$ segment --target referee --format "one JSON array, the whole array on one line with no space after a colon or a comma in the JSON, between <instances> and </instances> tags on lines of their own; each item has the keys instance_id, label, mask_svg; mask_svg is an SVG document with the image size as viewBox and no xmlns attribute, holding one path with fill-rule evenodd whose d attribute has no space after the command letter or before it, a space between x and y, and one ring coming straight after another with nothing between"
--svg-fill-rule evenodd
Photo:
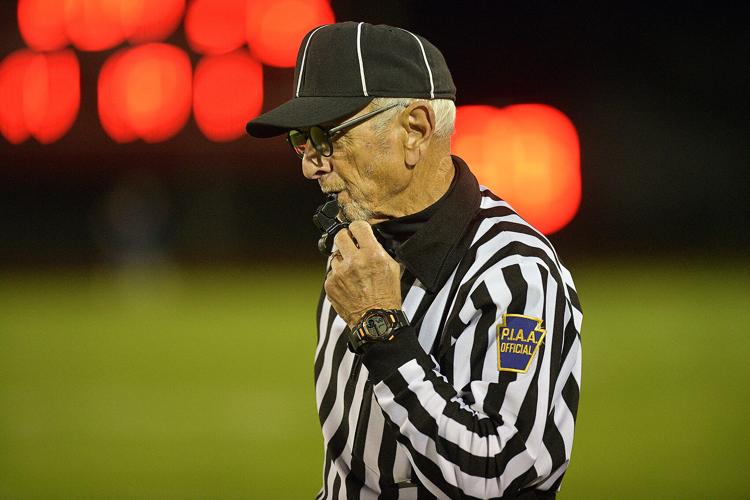
<instances>
[{"instance_id":1,"label":"referee","mask_svg":"<svg viewBox=\"0 0 750 500\"><path fill-rule=\"evenodd\" d=\"M297 58L292 99L247 124L248 133L259 138L284 134L301 160L303 173L338 201L323 211L336 222L321 241L332 249L317 313L318 339L314 367L316 398L326 451L319 499L515 498L548 499L555 498L571 456L581 377L581 309L573 282L548 240L520 217L507 203L479 184L464 160L449 154L455 114L455 85L441 53L430 42L408 31L384 25L347 22L318 27L304 37Z\"/></svg>"}]
</instances>

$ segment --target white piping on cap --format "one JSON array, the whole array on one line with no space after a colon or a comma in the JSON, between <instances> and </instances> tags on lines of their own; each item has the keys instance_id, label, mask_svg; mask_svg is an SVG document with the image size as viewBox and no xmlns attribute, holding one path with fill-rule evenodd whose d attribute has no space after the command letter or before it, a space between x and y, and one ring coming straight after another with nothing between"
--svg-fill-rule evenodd
<instances>
[{"instance_id":1,"label":"white piping on cap","mask_svg":"<svg viewBox=\"0 0 750 500\"><path fill-rule=\"evenodd\" d=\"M300 67L298 78L297 89L296 87L295 97L299 97L300 88L301 86L301 82L303 74L306 55L310 41L315 33L327 25L322 25L317 28L311 32L306 42Z\"/></svg>"},{"instance_id":2,"label":"white piping on cap","mask_svg":"<svg viewBox=\"0 0 750 500\"><path fill-rule=\"evenodd\" d=\"M434 99L434 84L433 77L430 66L427 59L425 50L423 45L421 41L418 37L409 31L402 28L398 28L408 33L416 40L420 47L426 67L428 72L430 83L430 95L431 99Z\"/></svg>"},{"instance_id":3,"label":"white piping on cap","mask_svg":"<svg viewBox=\"0 0 750 500\"><path fill-rule=\"evenodd\" d=\"M361 41L360 43L361 35L361 29L364 22L359 22L357 29L357 50L359 66L362 86L364 96L368 96L366 85L365 77L363 67L363 63L361 49Z\"/></svg>"}]
</instances>

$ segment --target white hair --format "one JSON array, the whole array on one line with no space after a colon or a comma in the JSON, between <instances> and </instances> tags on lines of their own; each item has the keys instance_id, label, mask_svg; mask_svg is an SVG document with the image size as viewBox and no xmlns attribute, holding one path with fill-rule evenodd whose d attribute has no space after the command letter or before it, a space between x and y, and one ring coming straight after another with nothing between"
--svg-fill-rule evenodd
<instances>
[{"instance_id":1,"label":"white hair","mask_svg":"<svg viewBox=\"0 0 750 500\"><path fill-rule=\"evenodd\" d=\"M441 139L448 139L453 135L456 110L454 101L448 99L434 99L425 101L431 105L435 115L435 128L433 133L436 138ZM390 110L375 116L371 120L373 129L380 131L385 129L389 120L398 111L414 102L423 99L404 98L376 97L372 100L371 105L373 109L379 109L394 104L399 105L391 110Z\"/></svg>"}]
</instances>

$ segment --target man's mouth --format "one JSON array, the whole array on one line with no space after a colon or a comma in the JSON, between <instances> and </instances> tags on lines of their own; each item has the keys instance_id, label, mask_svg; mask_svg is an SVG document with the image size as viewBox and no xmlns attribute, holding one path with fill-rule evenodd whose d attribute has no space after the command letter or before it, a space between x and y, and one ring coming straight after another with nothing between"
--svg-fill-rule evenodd
<instances>
[{"instance_id":1,"label":"man's mouth","mask_svg":"<svg viewBox=\"0 0 750 500\"><path fill-rule=\"evenodd\" d=\"M340 189L332 188L325 188L321 187L321 191L325 194L329 195L334 194L338 194L342 193L346 191L345 188L338 188Z\"/></svg>"},{"instance_id":2,"label":"man's mouth","mask_svg":"<svg viewBox=\"0 0 750 500\"><path fill-rule=\"evenodd\" d=\"M336 194L341 192L345 190L345 186L341 179L335 176L331 176L331 173L318 180L319 186L321 190L324 194Z\"/></svg>"}]
</instances>

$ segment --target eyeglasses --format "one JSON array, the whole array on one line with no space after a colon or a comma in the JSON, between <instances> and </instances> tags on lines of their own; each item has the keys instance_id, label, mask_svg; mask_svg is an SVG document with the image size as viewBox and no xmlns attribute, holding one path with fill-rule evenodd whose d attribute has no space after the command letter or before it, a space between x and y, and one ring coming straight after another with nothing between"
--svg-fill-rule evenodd
<instances>
[{"instance_id":1,"label":"eyeglasses","mask_svg":"<svg viewBox=\"0 0 750 500\"><path fill-rule=\"evenodd\" d=\"M333 152L333 146L332 141L336 135L346 129L357 125L380 113L400 105L395 103L390 105L351 119L332 128L327 130L319 126L312 126L308 131L296 130L290 130L287 134L287 140L298 157L303 159L307 146L308 139L319 155L327 157L331 156Z\"/></svg>"}]
</instances>

